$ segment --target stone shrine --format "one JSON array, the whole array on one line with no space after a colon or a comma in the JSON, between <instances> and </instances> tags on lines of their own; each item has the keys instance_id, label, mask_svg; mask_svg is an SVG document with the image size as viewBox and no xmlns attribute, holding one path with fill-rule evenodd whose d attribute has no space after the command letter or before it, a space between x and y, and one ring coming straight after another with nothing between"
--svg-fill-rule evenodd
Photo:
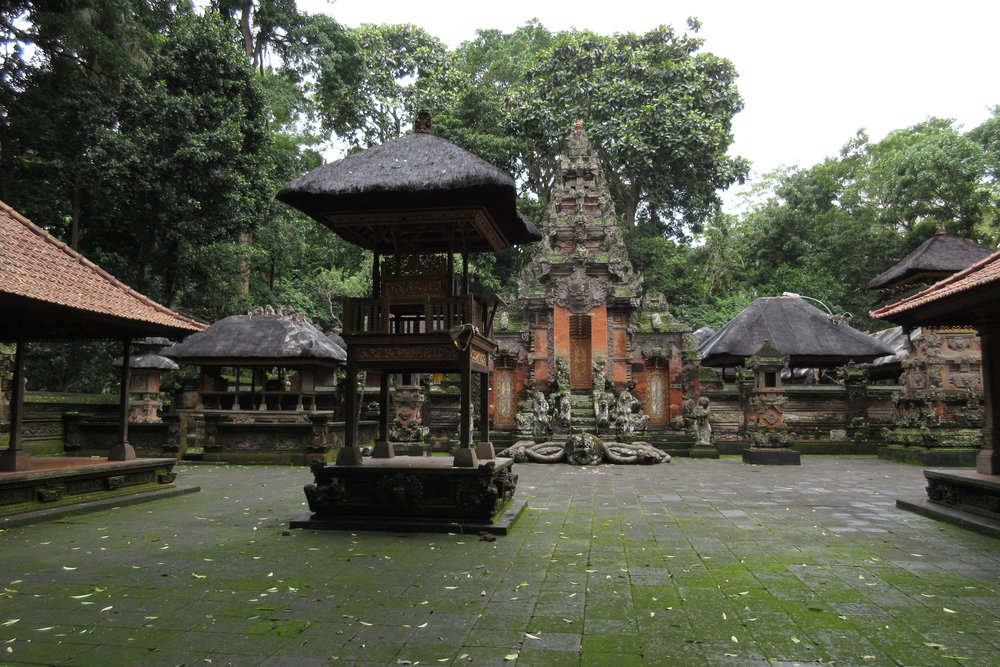
<instances>
[{"instance_id":1,"label":"stone shrine","mask_svg":"<svg viewBox=\"0 0 1000 667\"><path fill-rule=\"evenodd\" d=\"M674 320L661 293L643 294L642 279L630 264L605 176L585 130L578 121L565 145L542 226L542 241L532 247L531 260L520 276L518 293L498 315L495 336L499 346L494 358L493 410L495 440L509 444L527 439L550 440L550 435L591 432L604 439L649 440L673 453L686 453L691 444L685 421L697 398L696 342L688 327Z\"/></svg>"}]
</instances>

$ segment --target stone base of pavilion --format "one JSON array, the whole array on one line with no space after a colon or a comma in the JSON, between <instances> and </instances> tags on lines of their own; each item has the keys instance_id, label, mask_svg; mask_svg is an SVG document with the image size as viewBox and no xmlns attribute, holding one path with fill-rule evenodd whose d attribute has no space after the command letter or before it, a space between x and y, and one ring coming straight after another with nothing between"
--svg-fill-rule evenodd
<instances>
[{"instance_id":1,"label":"stone base of pavilion","mask_svg":"<svg viewBox=\"0 0 1000 667\"><path fill-rule=\"evenodd\" d=\"M901 445L889 445L878 448L878 457L882 459L911 464L939 467L975 467L977 456L981 450L977 447L925 447Z\"/></svg>"},{"instance_id":2,"label":"stone base of pavilion","mask_svg":"<svg viewBox=\"0 0 1000 667\"><path fill-rule=\"evenodd\" d=\"M742 458L744 463L756 465L801 465L801 460L800 453L794 449L786 448L760 448L750 447L742 451Z\"/></svg>"},{"instance_id":3,"label":"stone base of pavilion","mask_svg":"<svg viewBox=\"0 0 1000 667\"><path fill-rule=\"evenodd\" d=\"M179 487L175 484L174 459L137 459L129 461L110 461L102 457L31 457L31 470L19 472L0 472L0 528L54 519L63 516L180 495L200 491L199 487Z\"/></svg>"},{"instance_id":4,"label":"stone base of pavilion","mask_svg":"<svg viewBox=\"0 0 1000 667\"><path fill-rule=\"evenodd\" d=\"M396 456L388 459L366 458L361 465L334 465L315 462L311 466L315 481L304 488L312 515L306 519L291 521L290 527L327 530L362 530L420 532L436 532L505 535L526 507L526 502L513 499L518 476L512 472L513 461L508 458L482 460L476 468L455 468L451 457Z\"/></svg>"},{"instance_id":5,"label":"stone base of pavilion","mask_svg":"<svg viewBox=\"0 0 1000 667\"><path fill-rule=\"evenodd\" d=\"M1000 475L988 475L969 470L925 470L924 474L928 482L926 499L896 499L897 507L981 533L1000 538Z\"/></svg>"}]
</instances>

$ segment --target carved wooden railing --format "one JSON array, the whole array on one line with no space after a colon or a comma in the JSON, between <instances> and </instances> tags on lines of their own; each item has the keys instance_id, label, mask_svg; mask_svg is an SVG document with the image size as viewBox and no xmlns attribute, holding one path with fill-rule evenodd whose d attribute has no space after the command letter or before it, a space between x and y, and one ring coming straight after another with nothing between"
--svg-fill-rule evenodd
<instances>
[{"instance_id":1,"label":"carved wooden railing","mask_svg":"<svg viewBox=\"0 0 1000 667\"><path fill-rule=\"evenodd\" d=\"M429 333L442 333L462 324L473 324L483 336L491 336L492 322L497 300L490 295L469 295L461 296L393 297L389 295L374 299L352 298L344 300L343 320L344 334L351 335L371 333L412 334Z\"/></svg>"}]
</instances>

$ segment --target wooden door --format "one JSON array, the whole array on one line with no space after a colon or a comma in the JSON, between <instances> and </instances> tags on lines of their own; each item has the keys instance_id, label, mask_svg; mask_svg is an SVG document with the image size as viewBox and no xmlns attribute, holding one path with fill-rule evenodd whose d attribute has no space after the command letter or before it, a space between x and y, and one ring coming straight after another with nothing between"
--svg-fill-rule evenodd
<instances>
[{"instance_id":1,"label":"wooden door","mask_svg":"<svg viewBox=\"0 0 1000 667\"><path fill-rule=\"evenodd\" d=\"M570 315L570 386L572 390L590 390L592 386L591 327L591 318L587 315Z\"/></svg>"}]
</instances>

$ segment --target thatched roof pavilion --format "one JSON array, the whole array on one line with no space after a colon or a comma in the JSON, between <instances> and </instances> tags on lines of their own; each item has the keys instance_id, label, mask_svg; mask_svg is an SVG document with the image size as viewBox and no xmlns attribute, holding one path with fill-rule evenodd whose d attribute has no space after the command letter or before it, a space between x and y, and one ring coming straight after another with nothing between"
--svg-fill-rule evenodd
<instances>
[{"instance_id":1,"label":"thatched roof pavilion","mask_svg":"<svg viewBox=\"0 0 1000 667\"><path fill-rule=\"evenodd\" d=\"M990 255L991 251L967 239L949 235L941 229L898 263L870 281L866 287L870 290L897 287L917 282L930 283L964 269Z\"/></svg>"},{"instance_id":2,"label":"thatched roof pavilion","mask_svg":"<svg viewBox=\"0 0 1000 667\"><path fill-rule=\"evenodd\" d=\"M516 211L516 188L512 178L484 160L446 140L430 133L430 120L427 114L411 134L319 167L288 183L277 195L278 199L303 211L350 242L382 254L399 252L438 253L451 247L454 251L485 252L542 239L539 230Z\"/></svg>"},{"instance_id":3,"label":"thatched roof pavilion","mask_svg":"<svg viewBox=\"0 0 1000 667\"><path fill-rule=\"evenodd\" d=\"M200 366L202 375L200 395L202 408L239 410L294 409L298 411L319 409L318 398L331 392L336 381L335 368L346 362L347 354L343 346L320 331L303 315L284 309L279 311L266 307L245 315L230 316L216 322L206 329L165 350L161 354L185 364ZM231 384L222 376L224 366L234 370L235 383ZM295 370L287 390L282 378L287 379L285 370ZM279 368L279 379L268 380L268 370ZM249 377L244 378L243 370L250 370Z\"/></svg>"},{"instance_id":4,"label":"thatched roof pavilion","mask_svg":"<svg viewBox=\"0 0 1000 667\"><path fill-rule=\"evenodd\" d=\"M767 339L774 348L789 356L789 366L808 367L837 366L851 361L864 362L892 353L891 349L874 338L851 327L847 322L831 316L796 296L760 297L701 344L698 350L704 366L733 366L742 364L746 358L754 354Z\"/></svg>"},{"instance_id":5,"label":"thatched roof pavilion","mask_svg":"<svg viewBox=\"0 0 1000 667\"><path fill-rule=\"evenodd\" d=\"M162 355L187 364L268 365L292 366L305 364L336 365L346 362L346 350L306 319L290 315L257 313L227 317L214 323L204 331L190 336L182 342L162 351Z\"/></svg>"}]
</instances>

